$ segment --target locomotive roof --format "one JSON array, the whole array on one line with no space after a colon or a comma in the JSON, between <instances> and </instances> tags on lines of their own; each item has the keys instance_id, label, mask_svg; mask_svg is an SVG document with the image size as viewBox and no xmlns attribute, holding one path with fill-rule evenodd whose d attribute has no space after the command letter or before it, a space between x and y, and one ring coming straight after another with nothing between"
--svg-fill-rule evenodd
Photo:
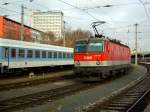
<instances>
[{"instance_id":1,"label":"locomotive roof","mask_svg":"<svg viewBox=\"0 0 150 112\"><path fill-rule=\"evenodd\" d=\"M98 41L109 41L113 43L118 44L125 47L130 48L126 45L122 44L119 40L107 38L101 37L103 38L99 38L91 37L93 38L88 38L76 40L76 42L83 41L87 41L87 42L91 40Z\"/></svg>"},{"instance_id":2,"label":"locomotive roof","mask_svg":"<svg viewBox=\"0 0 150 112\"><path fill-rule=\"evenodd\" d=\"M73 52L73 48L71 48L60 46L51 45L45 44L36 43L21 41L8 39L4 39L0 38L0 46L5 47L11 47L26 48L30 49L45 50L59 51L62 52Z\"/></svg>"}]
</instances>

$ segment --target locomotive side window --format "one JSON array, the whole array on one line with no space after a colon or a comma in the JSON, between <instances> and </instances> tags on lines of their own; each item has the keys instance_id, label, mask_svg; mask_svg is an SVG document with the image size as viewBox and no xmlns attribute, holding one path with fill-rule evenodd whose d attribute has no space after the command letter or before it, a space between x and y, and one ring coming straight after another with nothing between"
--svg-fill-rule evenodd
<instances>
[{"instance_id":1,"label":"locomotive side window","mask_svg":"<svg viewBox=\"0 0 150 112\"><path fill-rule=\"evenodd\" d=\"M27 58L32 58L33 54L32 50L28 50L27 54Z\"/></svg>"},{"instance_id":2,"label":"locomotive side window","mask_svg":"<svg viewBox=\"0 0 150 112\"><path fill-rule=\"evenodd\" d=\"M23 49L19 49L19 56L18 54L19 58L24 58L25 54L25 51Z\"/></svg>"},{"instance_id":3,"label":"locomotive side window","mask_svg":"<svg viewBox=\"0 0 150 112\"><path fill-rule=\"evenodd\" d=\"M11 49L11 56L12 58L16 58L16 49Z\"/></svg>"},{"instance_id":4,"label":"locomotive side window","mask_svg":"<svg viewBox=\"0 0 150 112\"><path fill-rule=\"evenodd\" d=\"M103 43L101 42L97 42L99 43L89 43L88 51L91 52L102 52L103 50Z\"/></svg>"}]
</instances>

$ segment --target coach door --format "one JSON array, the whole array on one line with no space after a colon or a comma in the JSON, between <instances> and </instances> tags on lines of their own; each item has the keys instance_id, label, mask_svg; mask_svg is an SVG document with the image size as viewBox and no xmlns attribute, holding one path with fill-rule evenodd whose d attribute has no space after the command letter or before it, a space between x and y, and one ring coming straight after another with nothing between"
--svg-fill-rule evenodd
<instances>
[{"instance_id":1,"label":"coach door","mask_svg":"<svg viewBox=\"0 0 150 112\"><path fill-rule=\"evenodd\" d=\"M5 61L5 65L9 67L9 48L5 47L4 50L4 55Z\"/></svg>"}]
</instances>

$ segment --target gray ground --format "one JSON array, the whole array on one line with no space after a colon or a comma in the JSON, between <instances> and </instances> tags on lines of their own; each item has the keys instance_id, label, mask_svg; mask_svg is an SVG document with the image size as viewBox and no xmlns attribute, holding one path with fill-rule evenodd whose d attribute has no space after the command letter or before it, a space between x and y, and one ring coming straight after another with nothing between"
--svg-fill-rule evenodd
<instances>
[{"instance_id":1,"label":"gray ground","mask_svg":"<svg viewBox=\"0 0 150 112\"><path fill-rule=\"evenodd\" d=\"M56 101L48 102L42 105L38 105L34 107L30 107L22 110L16 111L19 112L73 112L79 110L86 105L91 104L89 103L94 103L96 101L109 95L116 90L117 90L132 82L132 81L137 79L137 78L141 77L146 73L146 69L143 67L135 67L134 71L128 75L126 75L120 78L114 80L106 84L101 85L93 88L91 89L76 93L73 95L68 96L63 98Z\"/></svg>"},{"instance_id":2,"label":"gray ground","mask_svg":"<svg viewBox=\"0 0 150 112\"><path fill-rule=\"evenodd\" d=\"M74 83L76 82L70 81L58 81L60 82L56 82L50 83L42 84L34 86L27 87L16 89L12 89L8 91L1 91L0 94L0 101L16 97L25 95L39 92L48 90L61 87L67 85L69 85Z\"/></svg>"}]
</instances>

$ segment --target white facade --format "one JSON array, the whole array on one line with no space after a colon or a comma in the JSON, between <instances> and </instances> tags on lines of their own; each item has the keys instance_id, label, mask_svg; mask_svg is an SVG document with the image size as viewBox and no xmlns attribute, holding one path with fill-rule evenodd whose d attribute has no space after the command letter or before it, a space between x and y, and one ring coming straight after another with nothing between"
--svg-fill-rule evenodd
<instances>
[{"instance_id":1,"label":"white facade","mask_svg":"<svg viewBox=\"0 0 150 112\"><path fill-rule=\"evenodd\" d=\"M33 27L40 30L45 32L49 32L50 31L54 33L54 35L58 38L62 38L64 33L64 20L63 13L59 11L50 11L46 12L34 12L33 15Z\"/></svg>"}]
</instances>

